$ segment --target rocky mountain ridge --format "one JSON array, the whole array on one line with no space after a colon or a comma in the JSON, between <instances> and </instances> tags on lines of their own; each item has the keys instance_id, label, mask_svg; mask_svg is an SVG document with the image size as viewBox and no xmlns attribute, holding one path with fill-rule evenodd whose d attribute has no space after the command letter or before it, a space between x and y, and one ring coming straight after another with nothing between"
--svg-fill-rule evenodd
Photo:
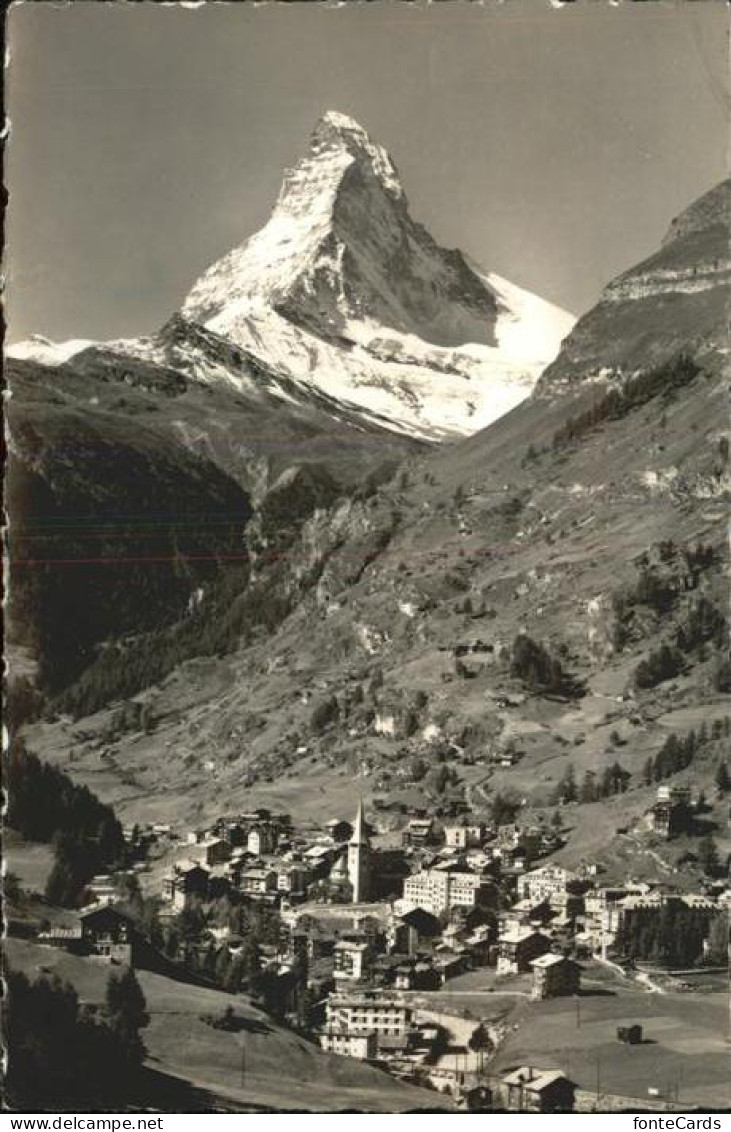
<instances>
[{"instance_id":1,"label":"rocky mountain ridge","mask_svg":"<svg viewBox=\"0 0 731 1132\"><path fill-rule=\"evenodd\" d=\"M705 193L672 222L658 251L612 280L603 291L597 304L579 320L565 340L559 356L548 366L540 381L539 390L556 392L563 386L574 387L590 378L614 379L666 361L684 349L713 368L721 366L728 351L729 287L731 280L731 177Z\"/></svg>"}]
</instances>

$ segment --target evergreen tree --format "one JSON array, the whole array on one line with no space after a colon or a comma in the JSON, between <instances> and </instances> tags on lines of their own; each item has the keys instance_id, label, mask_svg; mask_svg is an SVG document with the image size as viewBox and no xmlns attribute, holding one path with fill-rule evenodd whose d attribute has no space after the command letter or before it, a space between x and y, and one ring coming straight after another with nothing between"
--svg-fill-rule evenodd
<instances>
[{"instance_id":1,"label":"evergreen tree","mask_svg":"<svg viewBox=\"0 0 731 1132\"><path fill-rule=\"evenodd\" d=\"M708 948L706 957L709 964L718 966L727 965L729 954L729 925L728 918L724 913L714 917L711 923L708 938Z\"/></svg>"},{"instance_id":2,"label":"evergreen tree","mask_svg":"<svg viewBox=\"0 0 731 1132\"><path fill-rule=\"evenodd\" d=\"M718 765L715 776L715 783L719 794L723 796L728 792L731 787L731 778L729 774L728 766L724 759Z\"/></svg>"},{"instance_id":3,"label":"evergreen tree","mask_svg":"<svg viewBox=\"0 0 731 1132\"><path fill-rule=\"evenodd\" d=\"M709 835L701 839L698 845L698 857L701 867L706 875L712 877L717 875L719 868L719 858L718 849L715 840Z\"/></svg>"},{"instance_id":4,"label":"evergreen tree","mask_svg":"<svg viewBox=\"0 0 731 1132\"><path fill-rule=\"evenodd\" d=\"M683 749L683 760L681 769L687 767L692 762L696 752L698 744L695 731L691 729L686 736Z\"/></svg>"},{"instance_id":5,"label":"evergreen tree","mask_svg":"<svg viewBox=\"0 0 731 1132\"><path fill-rule=\"evenodd\" d=\"M118 1044L120 1069L124 1076L134 1075L140 1069L146 1053L139 1031L149 1022L145 998L132 968L128 968L123 975L111 975L107 984L106 997L106 1009L109 1026Z\"/></svg>"},{"instance_id":6,"label":"evergreen tree","mask_svg":"<svg viewBox=\"0 0 731 1132\"><path fill-rule=\"evenodd\" d=\"M147 1025L149 1021L144 995L133 969L129 966L122 975L112 974L109 978L106 990L106 1008L109 1015L112 1019L123 1019L132 1029L140 1029Z\"/></svg>"},{"instance_id":7,"label":"evergreen tree","mask_svg":"<svg viewBox=\"0 0 731 1132\"><path fill-rule=\"evenodd\" d=\"M12 1107L27 1111L64 1108L93 1109L102 1104L115 1106L130 1103L130 1072L139 1069L144 1051L137 1037L136 1048L122 1025L113 1026L110 1021L79 1005L76 992L67 984L43 978L31 983L24 975L6 968L5 1038L10 1054L4 1086Z\"/></svg>"},{"instance_id":8,"label":"evergreen tree","mask_svg":"<svg viewBox=\"0 0 731 1132\"><path fill-rule=\"evenodd\" d=\"M578 794L574 766L570 764L565 773L562 782L562 795L564 802L568 803L576 801Z\"/></svg>"},{"instance_id":9,"label":"evergreen tree","mask_svg":"<svg viewBox=\"0 0 731 1132\"><path fill-rule=\"evenodd\" d=\"M257 940L249 936L245 941L238 958L238 965L241 979L250 984L255 981L261 970L261 949Z\"/></svg>"},{"instance_id":10,"label":"evergreen tree","mask_svg":"<svg viewBox=\"0 0 731 1132\"><path fill-rule=\"evenodd\" d=\"M613 772L611 767L607 767L603 772L600 787L600 794L603 798L611 796L614 792L613 786L614 786Z\"/></svg>"},{"instance_id":11,"label":"evergreen tree","mask_svg":"<svg viewBox=\"0 0 731 1132\"><path fill-rule=\"evenodd\" d=\"M580 790L580 801L583 803L590 803L595 801L597 796L597 792L595 775L592 771L586 770Z\"/></svg>"},{"instance_id":12,"label":"evergreen tree","mask_svg":"<svg viewBox=\"0 0 731 1132\"><path fill-rule=\"evenodd\" d=\"M82 847L66 834L57 840L53 865L45 886L45 895L49 903L69 908L78 907L84 886L93 874L88 861L84 861L84 855Z\"/></svg>"}]
</instances>

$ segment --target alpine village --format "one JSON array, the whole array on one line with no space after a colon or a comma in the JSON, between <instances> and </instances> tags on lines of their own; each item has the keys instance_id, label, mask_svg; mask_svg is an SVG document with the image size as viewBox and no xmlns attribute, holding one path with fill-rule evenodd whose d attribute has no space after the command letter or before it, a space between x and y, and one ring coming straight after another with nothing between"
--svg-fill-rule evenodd
<instances>
[{"instance_id":1,"label":"alpine village","mask_svg":"<svg viewBox=\"0 0 731 1132\"><path fill-rule=\"evenodd\" d=\"M727 356L731 180L717 185L673 219L657 251L613 280L580 320L437 244L413 218L392 158L355 120L332 110L322 116L261 231L212 266L156 335L110 342L29 340L7 351L10 539L5 840L7 1090L15 1108L123 1107L130 1112L681 1112L728 1110L731 722L725 537L730 442L722 375Z\"/></svg>"}]
</instances>

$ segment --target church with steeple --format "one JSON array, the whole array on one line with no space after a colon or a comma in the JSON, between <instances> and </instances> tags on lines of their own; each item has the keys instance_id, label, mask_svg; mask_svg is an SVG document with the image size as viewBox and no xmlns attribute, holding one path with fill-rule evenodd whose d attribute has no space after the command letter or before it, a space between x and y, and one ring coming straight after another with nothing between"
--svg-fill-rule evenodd
<instances>
[{"instance_id":1,"label":"church with steeple","mask_svg":"<svg viewBox=\"0 0 731 1132\"><path fill-rule=\"evenodd\" d=\"M352 889L352 899L353 903L367 902L371 895L371 880L372 862L371 849L365 817L363 803L361 799L356 816L353 832L347 848L347 866L348 876Z\"/></svg>"}]
</instances>

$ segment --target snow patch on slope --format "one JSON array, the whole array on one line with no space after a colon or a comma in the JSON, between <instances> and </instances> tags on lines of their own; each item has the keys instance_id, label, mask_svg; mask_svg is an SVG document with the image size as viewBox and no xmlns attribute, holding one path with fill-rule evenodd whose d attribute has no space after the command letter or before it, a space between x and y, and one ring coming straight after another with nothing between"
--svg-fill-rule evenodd
<instances>
[{"instance_id":1,"label":"snow patch on slope","mask_svg":"<svg viewBox=\"0 0 731 1132\"><path fill-rule=\"evenodd\" d=\"M5 351L7 357L19 360L29 360L37 362L43 365L52 366L63 364L80 351L96 344L94 341L86 339L72 339L62 342L55 342L41 335L33 335L29 338L9 345Z\"/></svg>"}]
</instances>

